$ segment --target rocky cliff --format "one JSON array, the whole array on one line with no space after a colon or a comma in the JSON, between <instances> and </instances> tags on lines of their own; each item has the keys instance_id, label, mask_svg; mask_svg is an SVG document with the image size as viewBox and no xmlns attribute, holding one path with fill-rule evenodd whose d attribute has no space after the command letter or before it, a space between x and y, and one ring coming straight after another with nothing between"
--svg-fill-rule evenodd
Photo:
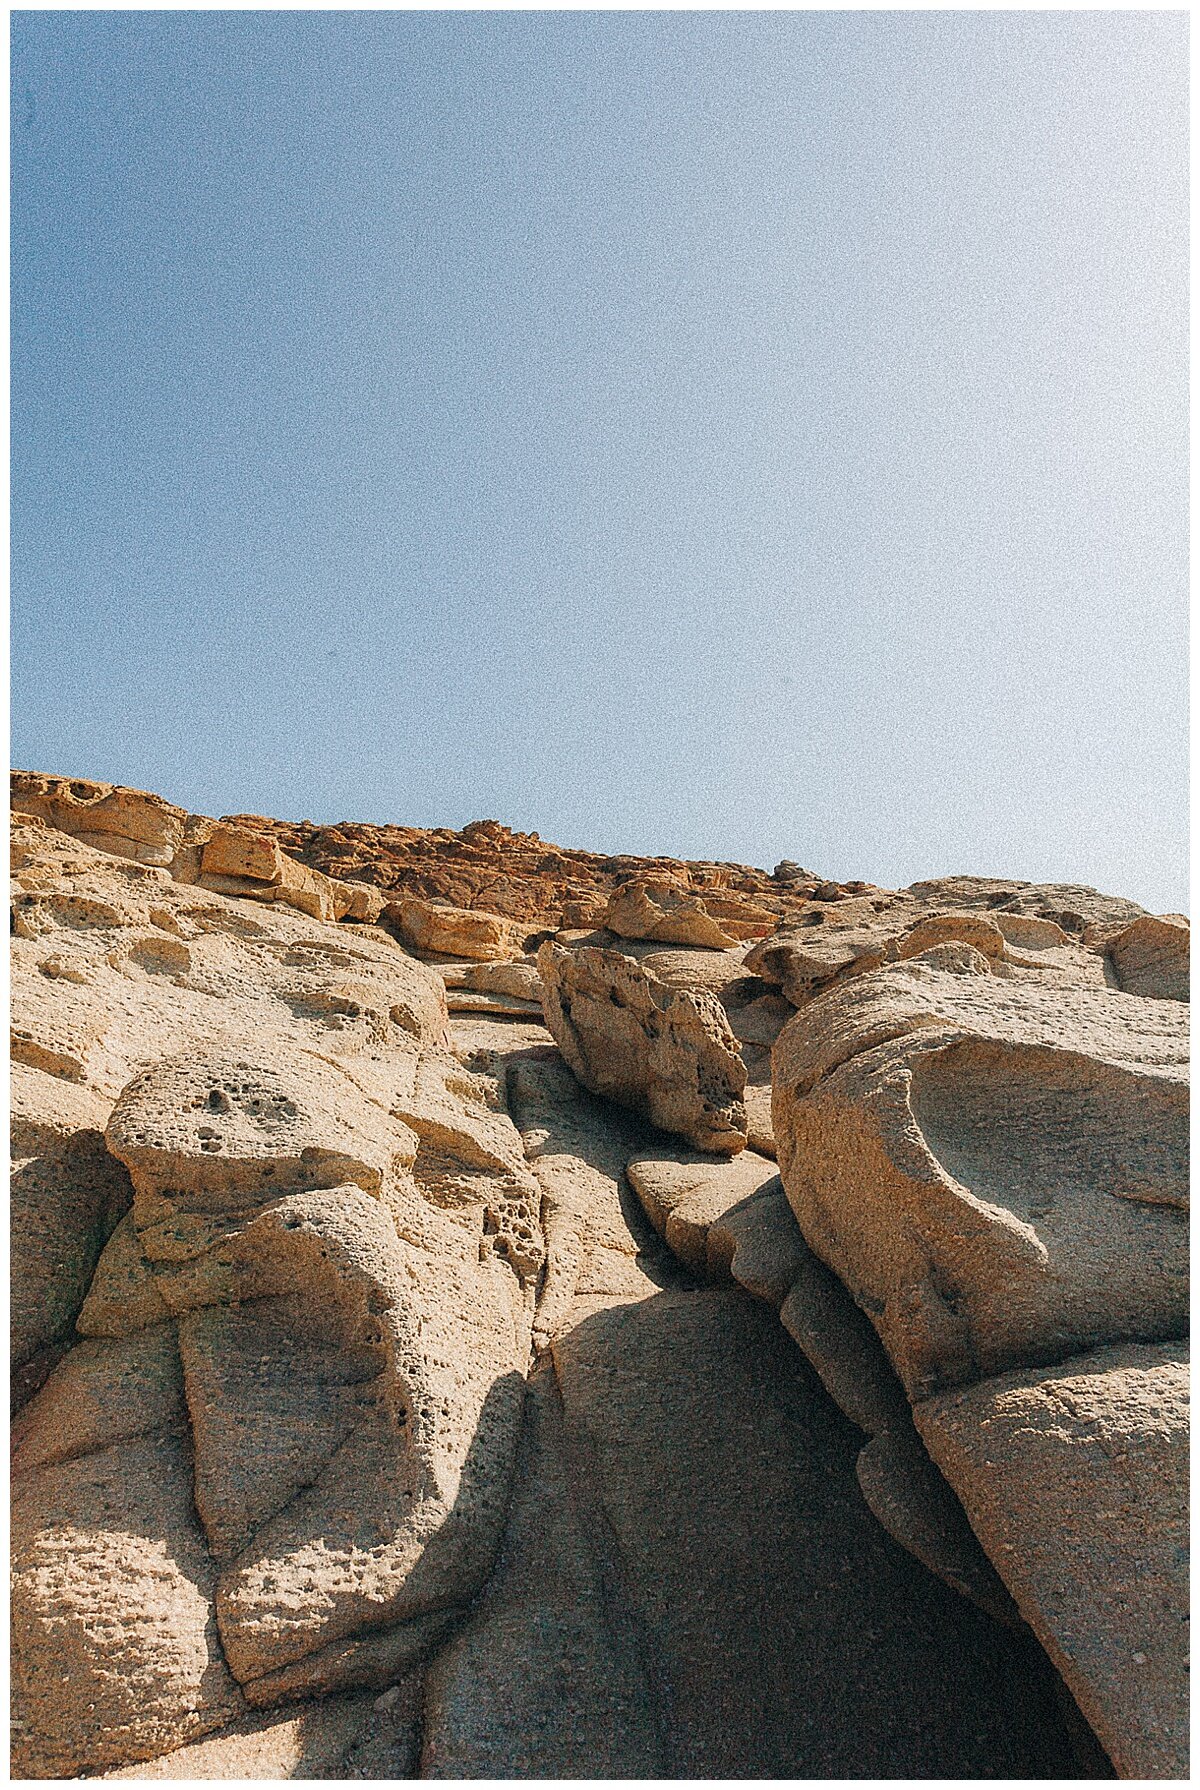
<instances>
[{"instance_id":1,"label":"rocky cliff","mask_svg":"<svg viewBox=\"0 0 1200 1790\"><path fill-rule=\"evenodd\" d=\"M949 876L894 892L802 870L595 857L480 821L460 832L196 816L146 792L21 772L13 777L13 1772L26 1777L1174 1777L1186 1774L1187 923L1087 889Z\"/></svg>"}]
</instances>

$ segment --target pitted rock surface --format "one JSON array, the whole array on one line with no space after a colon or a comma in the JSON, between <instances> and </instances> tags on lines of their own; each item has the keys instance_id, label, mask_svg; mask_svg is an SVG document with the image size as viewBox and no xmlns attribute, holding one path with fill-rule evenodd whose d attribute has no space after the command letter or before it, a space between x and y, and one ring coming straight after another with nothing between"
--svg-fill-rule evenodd
<instances>
[{"instance_id":1,"label":"pitted rock surface","mask_svg":"<svg viewBox=\"0 0 1200 1790\"><path fill-rule=\"evenodd\" d=\"M571 853L487 821L448 831L197 816L143 791L17 772L13 782L14 1772L36 1776L1092 1777L1109 1769L1160 1776L1185 1771L1181 1691L1186 923L1083 888L947 877L894 892L805 872Z\"/></svg>"}]
</instances>

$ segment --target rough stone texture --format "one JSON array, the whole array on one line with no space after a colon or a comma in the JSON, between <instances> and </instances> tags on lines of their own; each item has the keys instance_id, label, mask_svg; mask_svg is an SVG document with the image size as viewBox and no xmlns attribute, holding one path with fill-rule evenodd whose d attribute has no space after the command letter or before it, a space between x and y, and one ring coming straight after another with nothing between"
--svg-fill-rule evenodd
<instances>
[{"instance_id":1,"label":"rough stone texture","mask_svg":"<svg viewBox=\"0 0 1200 1790\"><path fill-rule=\"evenodd\" d=\"M1188 1001L1190 997L1190 926L1187 920L1143 915L1110 939L1107 950L1119 987L1126 993L1153 998Z\"/></svg>"},{"instance_id":2,"label":"rough stone texture","mask_svg":"<svg viewBox=\"0 0 1200 1790\"><path fill-rule=\"evenodd\" d=\"M630 880L613 893L598 923L621 938L722 949L735 943L735 937L710 915L703 900L670 883Z\"/></svg>"},{"instance_id":3,"label":"rough stone texture","mask_svg":"<svg viewBox=\"0 0 1200 1790\"><path fill-rule=\"evenodd\" d=\"M133 1197L126 1171L108 1154L102 1133L108 1105L91 1091L39 1069L15 1063L11 1077L10 1276L11 1280L10 1331L11 1366L21 1376L13 1391L27 1397L53 1363L53 1351L71 1340L71 1331L103 1246Z\"/></svg>"},{"instance_id":4,"label":"rough stone texture","mask_svg":"<svg viewBox=\"0 0 1200 1790\"><path fill-rule=\"evenodd\" d=\"M1023 1639L1009 1635L891 1544L862 1502L853 1474L860 1438L828 1400L770 1311L737 1291L712 1289L599 1308L554 1343L574 1483L595 1500L615 1547L611 1569L647 1660L669 1776L758 1777L962 1777L1070 1771L1047 1690Z\"/></svg>"},{"instance_id":5,"label":"rough stone texture","mask_svg":"<svg viewBox=\"0 0 1200 1790\"><path fill-rule=\"evenodd\" d=\"M536 958L530 957L512 961L440 965L439 969L448 990L472 992L492 996L504 996L540 1008L542 989Z\"/></svg>"},{"instance_id":6,"label":"rough stone texture","mask_svg":"<svg viewBox=\"0 0 1200 1790\"><path fill-rule=\"evenodd\" d=\"M658 1153L629 1162L627 1174L653 1224L685 1266L702 1277L718 1266L709 1262L709 1238L712 1227L735 1208L779 1181L774 1163L747 1150L730 1161L719 1161L693 1153ZM718 1269L723 1278L728 1266L722 1262Z\"/></svg>"},{"instance_id":7,"label":"rough stone texture","mask_svg":"<svg viewBox=\"0 0 1200 1790\"><path fill-rule=\"evenodd\" d=\"M18 1413L14 1434L16 1770L153 1776L688 1775L1068 1776L1106 1769L1069 1731L1078 1714L994 1577L955 1497L928 1458L872 1324L806 1243L775 1175L767 1101L793 1004L748 962L747 943L790 916L834 933L886 925L894 967L871 974L856 960L806 1012L817 1028L789 1092L811 1103L880 1051L960 1050L951 1099L917 1073L914 1112L960 1191L981 1160L990 1174L987 1223L1004 1230L1029 1177L996 1181L997 1140L1016 1136L1043 1174L1081 1157L1046 1147L1046 1056L1066 1065L1087 1175L1026 1225L1042 1228L1074 1322L1092 1236L1083 1223L1100 1165L1120 1169L1111 1205L1178 1222L1171 1162L1154 1142L1177 1097L1183 1013L1173 998L1133 999L1122 985L1167 969L1136 906L1086 892L953 879L896 895L809 875L570 854L486 822L453 833L196 816L138 792L17 774L13 915ZM626 1105L584 1089L541 1021L542 976L529 950L549 934L570 975L603 957L592 1038ZM560 930L643 900L630 884L665 885L737 943L719 948ZM390 895L507 932L498 961L421 945L423 964L377 922ZM1008 1062L1037 1077L1034 1102L962 1072L981 1000ZM1116 1256L1111 1223L1096 1234L1118 1311L1162 1297ZM1087 1604L1072 1633L1122 1638L1120 1597ZM1106 1735L1140 1732L1122 1680L1092 1718ZM692 1157L654 1126L682 1109L715 1154ZM1131 1476L1151 1403L1130 1392ZM961 1008L928 1010L929 975L963 994ZM895 977L878 1036L878 976ZM1015 1591L1002 1540L988 1546Z\"/></svg>"},{"instance_id":8,"label":"rough stone texture","mask_svg":"<svg viewBox=\"0 0 1200 1790\"><path fill-rule=\"evenodd\" d=\"M273 883L283 875L283 856L277 840L271 835L218 823L201 849L201 869L203 873Z\"/></svg>"},{"instance_id":9,"label":"rough stone texture","mask_svg":"<svg viewBox=\"0 0 1200 1790\"><path fill-rule=\"evenodd\" d=\"M400 1779L415 1777L420 1741L420 1674L415 1672L381 1697L375 1691L335 1695L290 1706L272 1713L246 1716L218 1733L136 1766L96 1775L110 1779L256 1779L365 1778Z\"/></svg>"},{"instance_id":10,"label":"rough stone texture","mask_svg":"<svg viewBox=\"0 0 1200 1790\"><path fill-rule=\"evenodd\" d=\"M668 1770L651 1667L637 1626L611 1595L612 1559L605 1559L602 1524L597 1523L586 1486L571 1469L557 1386L548 1363L531 1380L516 1501L499 1567L471 1620L439 1656L429 1675L426 1733L420 1775L429 1778L655 1778Z\"/></svg>"},{"instance_id":11,"label":"rough stone texture","mask_svg":"<svg viewBox=\"0 0 1200 1790\"><path fill-rule=\"evenodd\" d=\"M13 1769L18 1775L73 1776L82 1768L150 1757L231 1720L245 1705L223 1661L213 1607L214 1571L192 1500L192 1479L175 1339L159 1329L128 1343L96 1344L68 1356L21 1415L12 1503Z\"/></svg>"},{"instance_id":12,"label":"rough stone texture","mask_svg":"<svg viewBox=\"0 0 1200 1790\"><path fill-rule=\"evenodd\" d=\"M705 990L674 989L645 964L616 951L585 948L566 952L548 941L538 951L546 1021L565 1059L584 1086L644 1113L660 1128L681 1135L698 1148L729 1156L745 1148L747 1129L743 1095L747 1077L734 1034L717 999Z\"/></svg>"},{"instance_id":13,"label":"rough stone texture","mask_svg":"<svg viewBox=\"0 0 1200 1790\"><path fill-rule=\"evenodd\" d=\"M1067 988L1052 999L1035 975L1021 981L949 973L918 961L855 980L818 998L789 1024L776 1044L773 1106L783 1182L808 1242L838 1273L876 1325L900 1376L914 1398L1024 1362L1048 1361L1105 1341L1180 1335L1188 1314L1186 1013L1175 1003Z\"/></svg>"},{"instance_id":14,"label":"rough stone texture","mask_svg":"<svg viewBox=\"0 0 1200 1790\"><path fill-rule=\"evenodd\" d=\"M509 916L529 927L596 927L612 894L629 881L665 883L692 893L732 937L754 936L805 899L821 882L813 873L785 877L733 863L605 855L563 848L492 821L474 821L460 831L347 822L321 827L308 822L279 822L259 816L231 816L234 822L272 831L289 854L331 876L360 878L384 890ZM845 885L858 892L864 884Z\"/></svg>"},{"instance_id":15,"label":"rough stone texture","mask_svg":"<svg viewBox=\"0 0 1200 1790\"><path fill-rule=\"evenodd\" d=\"M198 884L223 894L281 903L321 920L336 920L352 911L354 919L376 919L382 905L284 854L273 833L190 814L149 793L104 784L14 772L11 781L13 811L23 821L38 821L95 849L167 870L176 881Z\"/></svg>"},{"instance_id":16,"label":"rough stone texture","mask_svg":"<svg viewBox=\"0 0 1200 1790\"><path fill-rule=\"evenodd\" d=\"M809 901L789 914L781 926L746 955L745 970L780 988L792 1005L802 1006L823 988L923 954L937 947L954 945L978 952L995 974L1005 977L1017 969L1041 971L1054 989L1065 981L1100 988L1110 979L1103 954L1109 931L1144 913L1133 904L1073 887L1035 886L966 878L947 878L915 885L895 894L880 890L836 902Z\"/></svg>"},{"instance_id":17,"label":"rough stone texture","mask_svg":"<svg viewBox=\"0 0 1200 1790\"><path fill-rule=\"evenodd\" d=\"M1015 1372L917 1404L915 1415L922 1437L967 1508L973 1527L1004 1571L1017 1603L1057 1664L1122 1777L1188 1777L1187 1666L1188 1352L1173 1345L1129 1345L1075 1357L1050 1368Z\"/></svg>"},{"instance_id":18,"label":"rough stone texture","mask_svg":"<svg viewBox=\"0 0 1200 1790\"><path fill-rule=\"evenodd\" d=\"M48 826L120 856L169 868L184 841L188 812L147 792L78 779L14 772L12 779L12 807L17 814L36 817Z\"/></svg>"},{"instance_id":19,"label":"rough stone texture","mask_svg":"<svg viewBox=\"0 0 1200 1790\"><path fill-rule=\"evenodd\" d=\"M384 921L392 926L406 943L424 952L488 961L510 958L519 953L521 935L511 922L498 915L436 904L416 898L387 903L383 911Z\"/></svg>"},{"instance_id":20,"label":"rough stone texture","mask_svg":"<svg viewBox=\"0 0 1200 1790\"><path fill-rule=\"evenodd\" d=\"M488 1574L506 1512L541 1249L539 1191L497 1087L444 1052L447 1022L440 980L390 943L217 897L36 826L22 834L13 956L28 1119L17 1132L31 1212L18 1224L29 1349L77 1321L84 1335L21 1414L17 1527L19 1767L39 1774L129 1764L225 1725L251 1704L392 1681L436 1641ZM138 1349L169 1336L176 1396L168 1419L136 1363ZM106 1531L125 1511L145 1541L132 1549ZM134 1207L103 1250L85 1300L86 1276L131 1191ZM87 1200L73 1159L104 1165ZM70 1510L97 1529L96 1546L77 1546ZM50 1286L40 1330L32 1292ZM160 1484L139 1485L161 1456Z\"/></svg>"}]
</instances>

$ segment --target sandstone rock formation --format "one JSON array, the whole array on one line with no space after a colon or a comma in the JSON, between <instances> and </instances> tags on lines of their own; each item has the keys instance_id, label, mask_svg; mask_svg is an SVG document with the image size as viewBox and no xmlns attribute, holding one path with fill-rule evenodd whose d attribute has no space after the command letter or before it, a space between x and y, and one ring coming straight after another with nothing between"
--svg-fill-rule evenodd
<instances>
[{"instance_id":1,"label":"sandstone rock formation","mask_svg":"<svg viewBox=\"0 0 1200 1790\"><path fill-rule=\"evenodd\" d=\"M1062 969L1007 964L1004 953L947 956L946 945L833 980L782 1030L774 1050L774 1118L782 1180L808 1244L837 1274L874 1325L915 1408L916 1426L1024 1615L1052 1654L1118 1768L1128 1775L1169 1775L1187 1768L1181 1715L1186 1657L1179 1548L1186 1433L1180 1352L1188 1316L1187 1011L1175 998L1142 998Z\"/></svg>"},{"instance_id":2,"label":"sandstone rock formation","mask_svg":"<svg viewBox=\"0 0 1200 1790\"><path fill-rule=\"evenodd\" d=\"M743 1094L747 1075L733 1034L718 1000L704 989L674 989L650 968L620 953L591 947L566 952L547 940L537 954L547 1023L564 1057L584 1086L643 1112L661 1129L678 1133L700 1148L731 1156L746 1146L747 1126Z\"/></svg>"},{"instance_id":3,"label":"sandstone rock formation","mask_svg":"<svg viewBox=\"0 0 1200 1790\"><path fill-rule=\"evenodd\" d=\"M1180 1335L1187 1316L1187 1012L1176 1003L1068 987L956 972L918 958L828 991L788 1023L775 1048L774 1113L783 1180L806 1237L872 1316L898 1372L914 1398L1024 1362L1051 1361L1103 1341Z\"/></svg>"},{"instance_id":4,"label":"sandstone rock formation","mask_svg":"<svg viewBox=\"0 0 1200 1790\"><path fill-rule=\"evenodd\" d=\"M13 1751L17 1774L173 1777L1074 1777L1179 1773L1185 1764L1180 1662L1184 1460L1186 923L1092 891L953 878L894 893L805 873L572 854L484 821L457 833L197 816L147 793L20 772L14 780L13 923Z\"/></svg>"},{"instance_id":5,"label":"sandstone rock formation","mask_svg":"<svg viewBox=\"0 0 1200 1790\"><path fill-rule=\"evenodd\" d=\"M386 904L383 916L395 929L404 942L423 952L486 961L502 960L517 954L520 934L512 924L498 915L441 905L414 897Z\"/></svg>"},{"instance_id":6,"label":"sandstone rock formation","mask_svg":"<svg viewBox=\"0 0 1200 1790\"><path fill-rule=\"evenodd\" d=\"M1016 1371L917 1405L916 1422L932 1453L963 1501L974 1529L1002 1568L1019 1606L1047 1646L1122 1776L1173 1777L1187 1771L1188 1725L1181 1690L1187 1662L1188 1349L1182 1344L1128 1345L1069 1358L1051 1367Z\"/></svg>"}]
</instances>

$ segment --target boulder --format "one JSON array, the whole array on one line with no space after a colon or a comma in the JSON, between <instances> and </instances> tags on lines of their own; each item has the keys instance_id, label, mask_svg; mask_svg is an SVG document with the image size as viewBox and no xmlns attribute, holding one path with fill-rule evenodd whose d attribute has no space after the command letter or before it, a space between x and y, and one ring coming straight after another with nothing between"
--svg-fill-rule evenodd
<instances>
[{"instance_id":1,"label":"boulder","mask_svg":"<svg viewBox=\"0 0 1200 1790\"><path fill-rule=\"evenodd\" d=\"M541 1007L541 980L535 957L512 961L467 963L440 965L439 969L448 991L459 993L475 993L506 997Z\"/></svg>"},{"instance_id":2,"label":"boulder","mask_svg":"<svg viewBox=\"0 0 1200 1790\"><path fill-rule=\"evenodd\" d=\"M705 990L678 990L660 979L648 965L616 951L588 947L566 952L547 940L538 952L546 1022L568 1064L584 1086L641 1112L662 1129L677 1133L699 1148L721 1155L734 1155L746 1145L745 1070L733 1032L717 999Z\"/></svg>"},{"instance_id":3,"label":"boulder","mask_svg":"<svg viewBox=\"0 0 1200 1790\"><path fill-rule=\"evenodd\" d=\"M386 904L386 898L381 890L373 885L355 881L332 879L335 887L335 900L345 903L344 910L339 917L354 923L372 925L379 923Z\"/></svg>"},{"instance_id":4,"label":"boulder","mask_svg":"<svg viewBox=\"0 0 1200 1790\"><path fill-rule=\"evenodd\" d=\"M631 1160L627 1168L628 1178L655 1228L686 1267L702 1277L715 1271L725 1279L728 1264L710 1262L709 1241L712 1228L747 1201L778 1182L776 1163L747 1150L727 1161L690 1152L656 1153Z\"/></svg>"},{"instance_id":5,"label":"boulder","mask_svg":"<svg viewBox=\"0 0 1200 1790\"><path fill-rule=\"evenodd\" d=\"M152 793L80 779L72 779L14 771L11 780L11 801L14 814L35 816L49 826L104 851L151 865L170 867L184 839L188 813Z\"/></svg>"},{"instance_id":6,"label":"boulder","mask_svg":"<svg viewBox=\"0 0 1200 1790\"><path fill-rule=\"evenodd\" d=\"M1187 1002L1190 998L1190 925L1184 918L1146 915L1138 918L1109 939L1106 950L1119 987L1128 994Z\"/></svg>"},{"instance_id":7,"label":"boulder","mask_svg":"<svg viewBox=\"0 0 1200 1790\"><path fill-rule=\"evenodd\" d=\"M839 1274L874 1323L911 1397L1031 1362L1046 1361L1107 1341L1181 1334L1187 1313L1187 1016L1176 1004L1068 987L1051 996L1035 974L1019 981L950 972L918 960L854 980L819 997L783 1030L775 1048L774 1120L783 1183L809 1245Z\"/></svg>"},{"instance_id":8,"label":"boulder","mask_svg":"<svg viewBox=\"0 0 1200 1790\"><path fill-rule=\"evenodd\" d=\"M497 914L442 905L413 897L387 903L383 911L384 922L394 927L405 943L422 952L485 961L508 959L520 954L521 931L509 920Z\"/></svg>"},{"instance_id":9,"label":"boulder","mask_svg":"<svg viewBox=\"0 0 1200 1790\"><path fill-rule=\"evenodd\" d=\"M635 879L623 884L612 894L598 924L622 938L722 949L735 943L735 937L709 914L702 899L688 890L663 881L641 881Z\"/></svg>"},{"instance_id":10,"label":"boulder","mask_svg":"<svg viewBox=\"0 0 1200 1790\"><path fill-rule=\"evenodd\" d=\"M271 883L279 881L283 873L283 854L275 837L218 821L202 847L200 865L204 874Z\"/></svg>"},{"instance_id":11,"label":"boulder","mask_svg":"<svg viewBox=\"0 0 1200 1790\"><path fill-rule=\"evenodd\" d=\"M1188 1352L1178 1344L1126 1345L1077 1356L1048 1367L1018 1370L917 1403L914 1416L924 1441L962 1501L975 1529L1122 1777L1186 1779L1188 1772Z\"/></svg>"},{"instance_id":12,"label":"boulder","mask_svg":"<svg viewBox=\"0 0 1200 1790\"><path fill-rule=\"evenodd\" d=\"M992 972L1006 978L1014 968L1043 970L1049 977L1100 987L1106 984L1102 954L1083 938L1083 917L1061 914L1078 921L1077 936L1070 935L1056 922L1039 915L970 903L969 879L947 879L895 894L883 892L845 899L832 908L816 900L805 903L746 955L745 970L778 987L793 1005L802 1006L824 987L945 946L978 953ZM943 891L964 904L957 907L937 901ZM1022 885L999 885L1001 898Z\"/></svg>"}]
</instances>

